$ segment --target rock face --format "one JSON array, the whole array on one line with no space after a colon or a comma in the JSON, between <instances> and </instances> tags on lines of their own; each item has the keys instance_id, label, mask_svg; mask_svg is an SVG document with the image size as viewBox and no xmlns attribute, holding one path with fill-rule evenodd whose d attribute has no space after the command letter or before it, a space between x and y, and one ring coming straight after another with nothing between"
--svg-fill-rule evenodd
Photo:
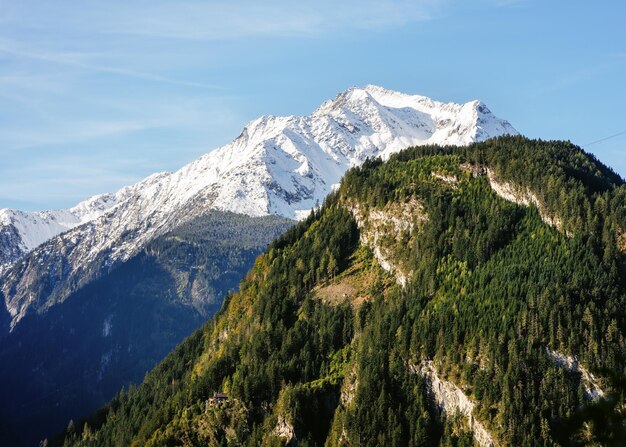
<instances>
[{"instance_id":1,"label":"rock face","mask_svg":"<svg viewBox=\"0 0 626 447\"><path fill-rule=\"evenodd\" d=\"M469 427L472 430L475 442L484 447L492 447L497 445L494 441L491 435L479 421L474 418L472 414L475 403L468 398L462 390L453 383L440 378L432 362L433 361L425 361L420 365L410 365L411 371L415 373L420 373L425 377L429 384L429 390L436 405L442 412L452 416L459 415L466 419Z\"/></svg>"},{"instance_id":2,"label":"rock face","mask_svg":"<svg viewBox=\"0 0 626 447\"><path fill-rule=\"evenodd\" d=\"M570 371L580 375L580 381L584 389L585 397L589 400L596 401L604 397L605 393L600 387L598 383L598 379L585 368L581 365L576 357L567 355L546 348L546 352L556 365Z\"/></svg>"},{"instance_id":3,"label":"rock face","mask_svg":"<svg viewBox=\"0 0 626 447\"><path fill-rule=\"evenodd\" d=\"M274 430L273 435L284 441L284 445L291 445L297 440L294 428L292 424L286 420L285 416L279 416L277 424Z\"/></svg>"},{"instance_id":4,"label":"rock face","mask_svg":"<svg viewBox=\"0 0 626 447\"><path fill-rule=\"evenodd\" d=\"M487 175L492 189L502 198L522 206L529 206L533 205L537 207L543 221L547 224L558 229L559 231L564 232L569 236L572 235L564 229L562 220L555 216L550 216L544 206L535 193L526 188L517 187L507 182L503 182L496 179L494 173L489 169L487 169Z\"/></svg>"},{"instance_id":5,"label":"rock face","mask_svg":"<svg viewBox=\"0 0 626 447\"><path fill-rule=\"evenodd\" d=\"M404 236L412 233L416 226L427 221L428 217L424 212L422 205L415 198L408 202L399 204L383 209L364 209L357 203L350 205L349 209L355 220L360 231L360 242L371 249L381 267L394 275L398 284L404 286L410 275L399 263L392 260L390 255L394 252L394 247L389 245L390 241L394 244L401 244Z\"/></svg>"},{"instance_id":6,"label":"rock face","mask_svg":"<svg viewBox=\"0 0 626 447\"><path fill-rule=\"evenodd\" d=\"M340 397L340 403L344 406L350 405L353 401L357 391L358 387L358 380L356 368L351 368L346 377L342 386Z\"/></svg>"}]
</instances>

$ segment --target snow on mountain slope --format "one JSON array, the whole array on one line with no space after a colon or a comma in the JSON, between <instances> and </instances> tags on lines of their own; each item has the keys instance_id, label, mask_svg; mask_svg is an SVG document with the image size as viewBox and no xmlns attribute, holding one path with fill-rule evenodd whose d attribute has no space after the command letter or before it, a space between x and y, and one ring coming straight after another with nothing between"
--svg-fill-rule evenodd
<instances>
[{"instance_id":1,"label":"snow on mountain slope","mask_svg":"<svg viewBox=\"0 0 626 447\"><path fill-rule=\"evenodd\" d=\"M35 212L28 212L11 209L0 209L0 273L23 255L29 252L44 242L70 229L97 218L129 197L133 191L133 187L125 187L117 192L93 196L81 202L70 209Z\"/></svg>"},{"instance_id":2,"label":"snow on mountain slope","mask_svg":"<svg viewBox=\"0 0 626 447\"><path fill-rule=\"evenodd\" d=\"M330 192L332 185L338 182L347 169L360 164L368 157L381 156L386 159L390 154L412 145L435 144L463 145L504 134L518 134L508 122L496 118L482 102L474 101L463 105L438 103L425 97L404 94L373 86L367 86L361 89L353 88L326 102L310 116L302 117L291 116L287 117L264 116L249 123L238 138L231 143L205 156L188 166L190 172L202 172L199 190L211 185L214 208L254 215L276 214L291 218L301 218Z\"/></svg>"},{"instance_id":3,"label":"snow on mountain slope","mask_svg":"<svg viewBox=\"0 0 626 447\"><path fill-rule=\"evenodd\" d=\"M215 209L257 216L273 214L295 219L303 218L317 203L322 201L349 168L360 164L368 157L384 157L412 145L437 144L463 145L504 134L518 134L509 123L494 116L479 100L464 104L442 103L421 96L404 94L373 86L352 88L327 101L309 116L265 116L250 122L233 142L207 154L172 173L156 174L113 195L99 196L57 214L36 213L43 223L26 216L0 228L0 241L18 235L24 251L35 249L4 273L2 289L13 326L28 312L34 309L41 311L64 298L70 291L136 253L146 242L211 209ZM42 244L45 239L70 229Z\"/></svg>"}]
</instances>

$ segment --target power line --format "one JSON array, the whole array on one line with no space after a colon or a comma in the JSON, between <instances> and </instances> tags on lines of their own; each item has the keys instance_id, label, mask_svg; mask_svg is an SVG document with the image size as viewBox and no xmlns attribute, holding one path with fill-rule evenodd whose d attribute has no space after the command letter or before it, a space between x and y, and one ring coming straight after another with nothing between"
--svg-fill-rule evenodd
<instances>
[{"instance_id":1,"label":"power line","mask_svg":"<svg viewBox=\"0 0 626 447\"><path fill-rule=\"evenodd\" d=\"M626 130L621 132L620 132L610 136L599 139L583 145L581 146L585 147L598 143L614 138L621 135L626 134Z\"/></svg>"}]
</instances>

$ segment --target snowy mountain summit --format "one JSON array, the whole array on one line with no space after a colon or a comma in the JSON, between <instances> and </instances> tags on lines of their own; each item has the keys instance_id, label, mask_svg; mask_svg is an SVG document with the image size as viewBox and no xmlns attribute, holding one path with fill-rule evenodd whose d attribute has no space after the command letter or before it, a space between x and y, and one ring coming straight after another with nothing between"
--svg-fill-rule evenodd
<instances>
[{"instance_id":1,"label":"snowy mountain summit","mask_svg":"<svg viewBox=\"0 0 626 447\"><path fill-rule=\"evenodd\" d=\"M265 116L249 123L236 140L196 161L195 167L207 166L203 187L211 185L213 206L218 209L253 215L276 214L295 219L304 218L315 204L322 201L349 168L359 165L368 157L381 156L386 159L391 154L412 145L437 144L463 145L500 135L518 133L509 123L494 116L485 105L478 101L462 104L444 104L422 96L404 94L369 85L363 88L352 88L325 102L312 115L303 117L291 116L285 117Z\"/></svg>"},{"instance_id":2,"label":"snowy mountain summit","mask_svg":"<svg viewBox=\"0 0 626 447\"><path fill-rule=\"evenodd\" d=\"M518 134L507 121L497 118L480 100L461 104L437 102L422 96L405 94L369 85L362 88L352 88L325 102L309 116L265 116L249 122L234 141L205 155L172 173L159 173L116 193L93 197L68 210L32 213L0 209L0 274L4 271L2 288L13 326L37 302L46 307L63 297L59 283L73 277L73 284L80 283L76 275L97 270L92 264L97 261L100 270L130 257L150 240L211 209L260 216L273 214L295 219L303 219L317 203L321 203L349 168L361 164L368 157L386 157L411 145L440 144L463 145L505 134ZM34 296L28 285L43 267L49 266L47 274L58 276L47 279L45 296Z\"/></svg>"}]
</instances>

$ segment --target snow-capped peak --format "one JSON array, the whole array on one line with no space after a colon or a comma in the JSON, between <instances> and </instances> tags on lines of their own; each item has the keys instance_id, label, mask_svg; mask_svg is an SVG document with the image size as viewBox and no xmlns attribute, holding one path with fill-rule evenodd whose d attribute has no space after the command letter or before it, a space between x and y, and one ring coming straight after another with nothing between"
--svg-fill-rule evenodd
<instances>
[{"instance_id":1,"label":"snow-capped peak","mask_svg":"<svg viewBox=\"0 0 626 447\"><path fill-rule=\"evenodd\" d=\"M371 85L360 88L354 86L325 102L309 116L263 116L248 123L234 141L205 155L174 172L155 174L132 186L123 188L115 193L94 196L67 210L47 211L31 213L5 209L0 211L0 245L4 246L0 264L6 265L58 234L91 222L102 221L117 222L125 232L139 233L145 225L148 238L177 223L173 215L187 216L209 208L257 216L275 214L291 218L302 218L329 193L348 168L361 164L368 157L389 155L411 145L438 144L464 145L498 135L518 133L508 122L498 119L480 100L462 104L438 102L424 96L406 94ZM108 228L109 233L90 249L94 254L105 246L122 257L136 249L135 243L118 246L114 236L121 228ZM139 234L138 240L146 239Z\"/></svg>"},{"instance_id":2,"label":"snow-capped peak","mask_svg":"<svg viewBox=\"0 0 626 447\"><path fill-rule=\"evenodd\" d=\"M0 209L0 234L8 234L13 231L15 246L22 253L28 252L47 240L61 233L98 217L126 198L124 193L125 189L115 194L104 194L91 197L69 209L53 210L34 212L28 212L12 209ZM7 250L4 246L3 252L7 255Z\"/></svg>"}]
</instances>

